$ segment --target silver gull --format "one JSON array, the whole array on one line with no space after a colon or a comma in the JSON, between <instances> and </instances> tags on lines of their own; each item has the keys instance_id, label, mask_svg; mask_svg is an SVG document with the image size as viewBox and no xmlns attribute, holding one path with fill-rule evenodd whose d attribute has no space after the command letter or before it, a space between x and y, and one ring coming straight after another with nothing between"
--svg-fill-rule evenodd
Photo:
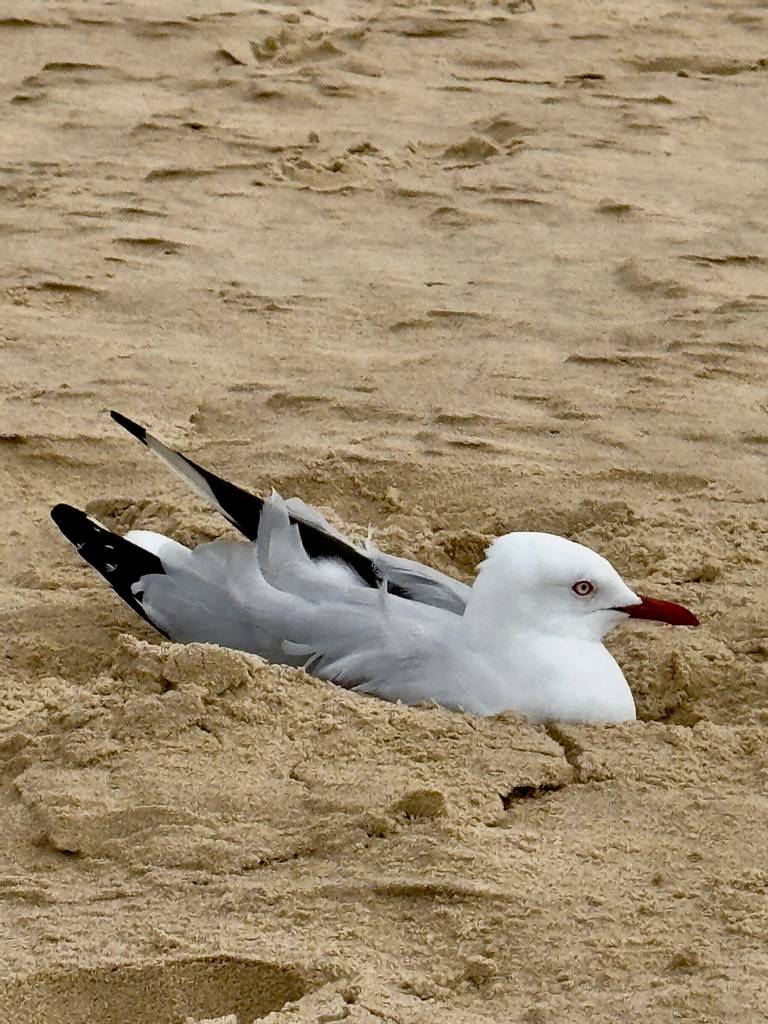
<instances>
[{"instance_id":1,"label":"silver gull","mask_svg":"<svg viewBox=\"0 0 768 1024\"><path fill-rule=\"evenodd\" d=\"M116 412L112 418L151 450L217 509L248 539L244 543L220 539L191 549L161 534L136 529L120 537L78 509L59 503L50 514L79 552L135 611L172 641L212 643L259 655L272 662L293 665L350 690L408 704L430 702L483 716L511 710L535 722L617 722L635 719L635 702L621 669L602 642L609 630L633 618L694 627L699 621L682 605L635 594L606 559L583 545L546 533L514 532L491 543L472 587L420 563L381 552L370 541L363 547L351 543L310 506L298 499L259 498L211 473Z\"/></svg>"}]
</instances>

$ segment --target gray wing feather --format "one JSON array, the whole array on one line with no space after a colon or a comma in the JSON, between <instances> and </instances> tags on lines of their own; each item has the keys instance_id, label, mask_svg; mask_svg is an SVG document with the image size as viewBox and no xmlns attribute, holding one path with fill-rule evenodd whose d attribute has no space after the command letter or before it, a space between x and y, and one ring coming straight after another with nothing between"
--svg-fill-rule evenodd
<instances>
[{"instance_id":1,"label":"gray wing feather","mask_svg":"<svg viewBox=\"0 0 768 1024\"><path fill-rule=\"evenodd\" d=\"M381 576L397 586L414 601L450 611L458 615L463 614L471 589L468 585L452 578L430 567L409 559L386 554L369 544L367 551Z\"/></svg>"},{"instance_id":2,"label":"gray wing feather","mask_svg":"<svg viewBox=\"0 0 768 1024\"><path fill-rule=\"evenodd\" d=\"M271 661L305 665L312 673L349 688L360 687L394 699L407 699L436 672L427 665L440 659L446 636L457 628L458 617L450 611L387 594L385 587L374 589L362 583L354 572L332 559L310 559L305 552L296 525L289 519L289 506L275 494L266 502L255 543L216 541L191 550L157 535L136 531L131 539L159 555L166 574L143 576L134 587L148 613L174 640L213 642L259 654Z\"/></svg>"},{"instance_id":3,"label":"gray wing feather","mask_svg":"<svg viewBox=\"0 0 768 1024\"><path fill-rule=\"evenodd\" d=\"M471 589L468 585L417 561L387 554L381 551L369 541L365 548L379 575L408 595L411 600L447 610L459 615L463 614ZM350 544L349 538L345 537L329 524L319 511L298 498L288 498L285 503L293 517Z\"/></svg>"},{"instance_id":4,"label":"gray wing feather","mask_svg":"<svg viewBox=\"0 0 768 1024\"><path fill-rule=\"evenodd\" d=\"M506 684L486 663L481 652L469 649L463 636L461 615L451 610L407 599L364 584L354 572L332 559L311 559L305 552L297 526L290 521L288 504L275 494L266 503L255 543L215 541L192 551L155 534L134 533L133 541L155 552L163 564L165 575L145 575L134 585L135 594L153 620L174 640L211 642L258 654L273 662L304 666L309 673L356 691L410 704L433 699L444 705L484 714L498 710Z\"/></svg>"}]
</instances>

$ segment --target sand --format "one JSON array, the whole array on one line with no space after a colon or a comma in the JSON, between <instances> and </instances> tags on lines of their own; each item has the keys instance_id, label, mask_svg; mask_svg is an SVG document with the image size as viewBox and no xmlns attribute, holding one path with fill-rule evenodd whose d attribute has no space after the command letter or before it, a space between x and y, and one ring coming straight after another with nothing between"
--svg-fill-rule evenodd
<instances>
[{"instance_id":1,"label":"sand","mask_svg":"<svg viewBox=\"0 0 768 1024\"><path fill-rule=\"evenodd\" d=\"M767 8L757 3L584 2L300 5L210 1L25 3L0 15L3 118L0 168L2 607L5 653L0 695L0 1019L8 1024L180 1024L188 1020L434 1024L768 1021L768 975L766 515L768 265L765 125ZM610 641L636 693L641 722L619 727L533 727L510 716L482 721L432 708L391 707L226 650L161 643L76 556L47 518L56 500L85 506L115 528L158 527L187 542L223 535L227 528L105 415L118 408L234 481L315 501L361 534L371 523L381 545L469 578L491 536L517 528L552 530L596 547L641 591L685 602L702 616L698 632L641 624Z\"/></svg>"}]
</instances>

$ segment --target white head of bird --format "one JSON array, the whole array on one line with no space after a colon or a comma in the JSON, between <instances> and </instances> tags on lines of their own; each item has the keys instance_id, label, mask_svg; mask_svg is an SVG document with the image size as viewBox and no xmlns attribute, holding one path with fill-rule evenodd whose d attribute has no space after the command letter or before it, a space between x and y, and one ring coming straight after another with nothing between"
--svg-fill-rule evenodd
<instances>
[{"instance_id":1,"label":"white head of bird","mask_svg":"<svg viewBox=\"0 0 768 1024\"><path fill-rule=\"evenodd\" d=\"M490 546L472 589L464 617L466 641L483 656L490 658L500 671L513 673L520 696L517 707L532 720L618 721L635 718L634 702L623 673L601 641L608 631L631 618L651 619L676 625L698 625L698 620L687 608L672 602L649 598L634 592L605 558L585 546L555 535L519 532L502 536Z\"/></svg>"},{"instance_id":2,"label":"white head of bird","mask_svg":"<svg viewBox=\"0 0 768 1024\"><path fill-rule=\"evenodd\" d=\"M514 629L600 642L608 631L630 618L652 619L676 625L698 625L698 620L686 608L672 602L644 597L631 590L607 559L585 546L559 536L543 533L516 532L500 537L489 547L485 561L481 563L470 603L475 605L489 627L494 620L503 632Z\"/></svg>"}]
</instances>

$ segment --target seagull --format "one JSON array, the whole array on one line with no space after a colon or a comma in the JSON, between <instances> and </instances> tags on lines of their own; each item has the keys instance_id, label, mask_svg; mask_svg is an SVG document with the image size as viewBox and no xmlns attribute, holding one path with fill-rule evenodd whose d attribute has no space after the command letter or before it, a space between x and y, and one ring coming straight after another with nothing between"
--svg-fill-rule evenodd
<instances>
[{"instance_id":1,"label":"seagull","mask_svg":"<svg viewBox=\"0 0 768 1024\"><path fill-rule=\"evenodd\" d=\"M244 535L245 541L216 540L191 549L159 533L135 529L120 537L78 508L59 503L50 512L55 523L84 559L105 578L119 597L170 641L208 643L256 654L271 662L301 667L311 675L359 693L411 705L430 702L483 717L510 710L533 722L610 723L636 718L634 699L621 669L602 642L609 630L633 618L686 626L699 625L696 616L680 604L635 594L605 558L579 543L548 533L513 532L493 540L471 586L420 563L380 551L369 541L360 547L341 535L317 510L297 498L258 497L207 470L118 412L110 413L114 420L157 456Z\"/></svg>"}]
</instances>

